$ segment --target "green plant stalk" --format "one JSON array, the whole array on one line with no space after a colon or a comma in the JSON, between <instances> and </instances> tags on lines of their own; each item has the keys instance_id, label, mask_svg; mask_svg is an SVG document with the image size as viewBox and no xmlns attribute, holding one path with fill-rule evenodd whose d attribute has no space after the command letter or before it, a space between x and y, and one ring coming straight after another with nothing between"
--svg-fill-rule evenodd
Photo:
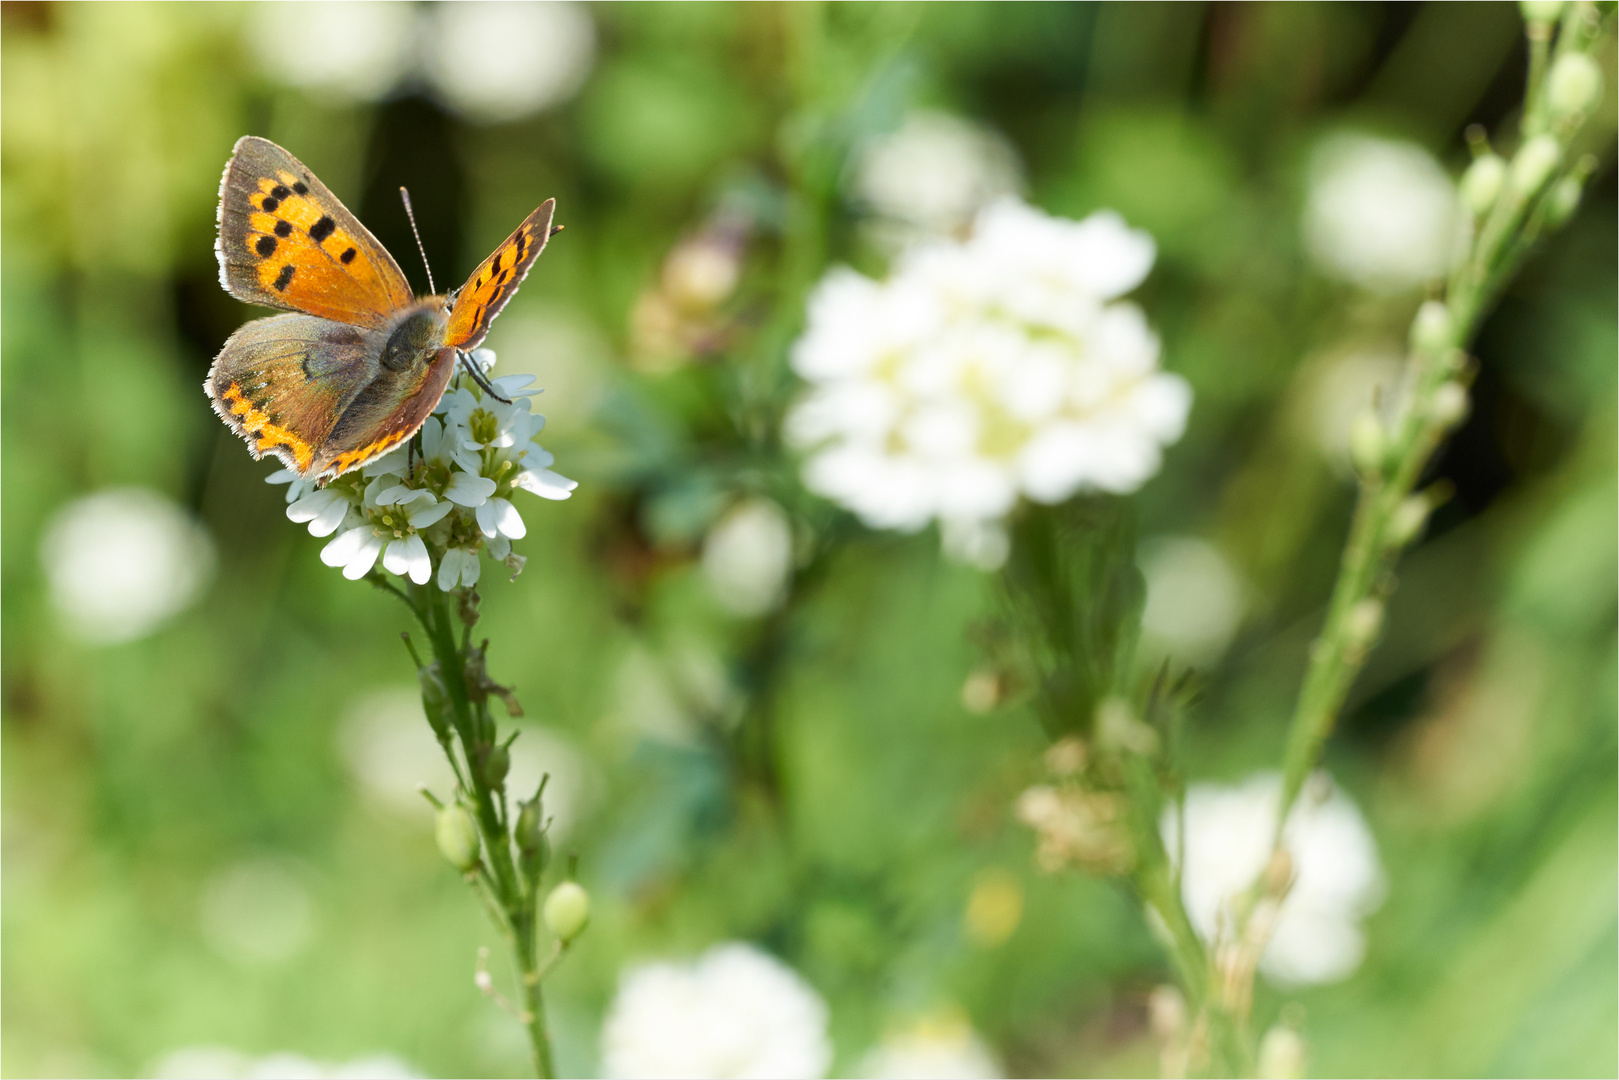
<instances>
[{"instance_id":1,"label":"green plant stalk","mask_svg":"<svg viewBox=\"0 0 1619 1080\"><path fill-rule=\"evenodd\" d=\"M471 799L487 862L479 871L494 907L490 914L512 951L521 989L521 1006L518 1017L527 1031L537 1077L550 1078L556 1074L546 1024L537 949L538 902L532 883L517 872L506 822L504 792L491 788L478 765L479 729L489 726L484 704L474 704L466 686L466 648L455 643L454 626L445 593L431 584L411 587L409 600L429 638L451 704L451 718L466 765L465 770L448 754L462 779L462 791Z\"/></svg>"},{"instance_id":2,"label":"green plant stalk","mask_svg":"<svg viewBox=\"0 0 1619 1080\"><path fill-rule=\"evenodd\" d=\"M1385 468L1364 474L1350 532L1322 631L1311 647L1308 668L1293 716L1283 763L1284 786L1277 826L1277 837L1338 716L1353 680L1363 666L1370 645L1352 632L1352 616L1363 601L1382 598L1391 585L1387 579L1401 546L1391 538L1390 528L1395 512L1410 494L1447 430L1444 420L1434 415L1435 396L1443 385L1465 373L1465 349L1497 294L1522 262L1540 230L1542 200L1571 169L1566 159L1559 170L1535 191L1522 191L1512 182L1475 233L1475 240L1446 288L1447 330L1441 338L1415 343L1407 359L1409 393L1390 433ZM1539 82L1547 66L1536 64L1526 98L1536 105L1544 98ZM1572 129L1560 140L1565 148L1571 140Z\"/></svg>"}]
</instances>

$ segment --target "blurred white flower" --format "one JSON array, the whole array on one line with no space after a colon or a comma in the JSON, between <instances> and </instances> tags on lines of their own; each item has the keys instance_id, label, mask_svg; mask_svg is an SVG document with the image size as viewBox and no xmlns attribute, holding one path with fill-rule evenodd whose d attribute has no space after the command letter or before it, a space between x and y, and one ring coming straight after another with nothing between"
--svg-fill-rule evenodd
<instances>
[{"instance_id":1,"label":"blurred white flower","mask_svg":"<svg viewBox=\"0 0 1619 1080\"><path fill-rule=\"evenodd\" d=\"M912 1080L917 1077L935 1080L990 1080L1008 1075L993 1053L959 1013L950 1012L928 1018L885 1035L880 1044L862 1058L855 1075L870 1080Z\"/></svg>"},{"instance_id":2,"label":"blurred white flower","mask_svg":"<svg viewBox=\"0 0 1619 1080\"><path fill-rule=\"evenodd\" d=\"M607 1076L618 1078L776 1078L782 1080L824 1077L833 1053L827 1034L828 1012L825 1002L797 973L766 953L744 942L718 945L689 963L657 962L631 968L623 977L603 1028L603 1064Z\"/></svg>"},{"instance_id":3,"label":"blurred white flower","mask_svg":"<svg viewBox=\"0 0 1619 1080\"><path fill-rule=\"evenodd\" d=\"M1360 965L1366 946L1361 922L1381 905L1386 886L1374 838L1355 804L1319 772L1309 780L1284 829L1284 846L1291 857L1295 879L1281 907L1272 937L1260 961L1260 970L1279 985L1300 985L1333 982L1346 978ZM1209 783L1190 785L1186 794L1185 865L1182 876L1184 902L1195 929L1208 941L1230 934L1234 928L1234 902L1255 883L1269 863L1281 790L1281 775L1266 771L1234 787ZM1159 825L1172 859L1178 850L1178 825L1174 807L1168 807Z\"/></svg>"},{"instance_id":4,"label":"blurred white flower","mask_svg":"<svg viewBox=\"0 0 1619 1080\"><path fill-rule=\"evenodd\" d=\"M424 721L421 695L414 687L376 689L353 700L344 711L336 732L339 755L364 794L384 810L412 820L422 820L431 810L416 789L420 783L441 794L454 789L455 779L430 728ZM536 725L521 723L514 726L521 734L511 747L511 766L506 787L515 797L530 798L543 775L549 773L544 802L553 841L561 841L593 803L600 782L589 761L561 735Z\"/></svg>"},{"instance_id":5,"label":"blurred white flower","mask_svg":"<svg viewBox=\"0 0 1619 1080\"><path fill-rule=\"evenodd\" d=\"M1455 186L1447 172L1429 152L1415 144L1343 132L1325 139L1312 156L1303 225L1305 239L1312 257L1326 271L1377 293L1395 293L1418 287L1444 274L1461 254L1465 216L1460 212Z\"/></svg>"},{"instance_id":6,"label":"blurred white flower","mask_svg":"<svg viewBox=\"0 0 1619 1080\"><path fill-rule=\"evenodd\" d=\"M741 617L760 616L781 603L792 567L793 541L790 522L780 506L768 498L752 498L736 505L711 527L702 544L701 568L710 591L725 609Z\"/></svg>"},{"instance_id":7,"label":"blurred white flower","mask_svg":"<svg viewBox=\"0 0 1619 1080\"><path fill-rule=\"evenodd\" d=\"M809 452L803 475L807 487L849 508L871 527L914 531L937 519L951 536L974 538L998 527L1020 495L1051 504L1082 490L1132 492L1160 468L1161 446L1181 437L1192 396L1184 379L1158 371L1159 342L1139 308L1118 298L1141 283L1155 258L1153 241L1109 212L1078 222L1055 218L1015 201L1002 201L980 212L970 241L935 241L910 250L886 283L843 269L832 270L810 297L807 329L792 350L792 366L811 386L786 419L789 440ZM996 552L993 538L950 544L950 550Z\"/></svg>"},{"instance_id":8,"label":"blurred white flower","mask_svg":"<svg viewBox=\"0 0 1619 1080\"><path fill-rule=\"evenodd\" d=\"M217 952L236 961L252 963L276 963L296 955L308 945L313 934L315 911L313 899L300 874L286 860L265 857L246 860L224 868L209 881L204 891L201 908L201 924L204 937Z\"/></svg>"},{"instance_id":9,"label":"blurred white flower","mask_svg":"<svg viewBox=\"0 0 1619 1080\"><path fill-rule=\"evenodd\" d=\"M1006 139L991 129L945 113L919 110L908 115L897 130L869 140L858 150L852 184L855 196L883 221L879 236L891 247L930 234L948 234L965 228L980 209L1001 197L1019 194L1022 184L1016 153Z\"/></svg>"},{"instance_id":10,"label":"blurred white flower","mask_svg":"<svg viewBox=\"0 0 1619 1080\"><path fill-rule=\"evenodd\" d=\"M39 555L52 600L70 632L86 642L113 643L141 638L190 605L212 579L215 566L214 546L208 533L187 511L154 490L133 487L109 489L80 498L59 509L43 531Z\"/></svg>"},{"instance_id":11,"label":"blurred white flower","mask_svg":"<svg viewBox=\"0 0 1619 1080\"><path fill-rule=\"evenodd\" d=\"M425 39L423 62L427 76L452 107L476 120L497 121L516 119L566 100L578 90L591 69L595 54L595 26L583 5L559 0L543 2L467 2L434 4L432 26Z\"/></svg>"},{"instance_id":12,"label":"blurred white flower","mask_svg":"<svg viewBox=\"0 0 1619 1080\"><path fill-rule=\"evenodd\" d=\"M1140 562L1148 590L1142 618L1144 644L1156 652L1166 654L1184 664L1204 664L1219 659L1241 619L1244 605L1242 583L1218 548L1202 540L1188 537L1161 537L1143 544Z\"/></svg>"},{"instance_id":13,"label":"blurred white flower","mask_svg":"<svg viewBox=\"0 0 1619 1080\"><path fill-rule=\"evenodd\" d=\"M192 1046L170 1051L150 1067L148 1075L159 1080L412 1080L423 1075L400 1058L386 1054L374 1054L339 1063L317 1061L295 1053L281 1052L255 1058L230 1048L215 1046Z\"/></svg>"},{"instance_id":14,"label":"blurred white flower","mask_svg":"<svg viewBox=\"0 0 1619 1080\"><path fill-rule=\"evenodd\" d=\"M415 59L417 25L413 4L391 1L334 0L316 4L281 2L254 4L246 35L247 44L256 55L261 69L270 77L285 83L355 99L370 100L381 98L399 82Z\"/></svg>"}]
</instances>

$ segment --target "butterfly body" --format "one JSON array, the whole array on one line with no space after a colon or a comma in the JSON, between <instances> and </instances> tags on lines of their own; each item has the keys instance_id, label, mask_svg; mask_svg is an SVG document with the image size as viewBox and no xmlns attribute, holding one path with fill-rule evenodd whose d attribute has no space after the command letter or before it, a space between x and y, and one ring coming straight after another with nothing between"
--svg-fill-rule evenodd
<instances>
[{"instance_id":1,"label":"butterfly body","mask_svg":"<svg viewBox=\"0 0 1619 1080\"><path fill-rule=\"evenodd\" d=\"M238 142L222 179L217 250L222 285L236 298L295 312L248 322L227 340L203 384L217 414L246 441L255 458L271 452L306 479L329 479L367 463L413 436L436 406L454 372L458 353L477 346L548 240L554 200L542 204L452 295L417 298L389 253L298 160L270 141L248 136Z\"/></svg>"}]
</instances>

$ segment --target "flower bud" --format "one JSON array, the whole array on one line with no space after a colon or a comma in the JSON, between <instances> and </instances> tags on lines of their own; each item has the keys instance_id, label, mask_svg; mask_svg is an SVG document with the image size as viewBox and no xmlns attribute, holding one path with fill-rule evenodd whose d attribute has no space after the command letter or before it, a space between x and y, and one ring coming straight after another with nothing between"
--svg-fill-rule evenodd
<instances>
[{"instance_id":1,"label":"flower bud","mask_svg":"<svg viewBox=\"0 0 1619 1080\"><path fill-rule=\"evenodd\" d=\"M1515 188L1523 195L1533 195L1542 188L1559 165L1563 149L1554 137L1547 135L1537 135L1521 146L1513 159L1511 167L1511 179Z\"/></svg>"},{"instance_id":2,"label":"flower bud","mask_svg":"<svg viewBox=\"0 0 1619 1080\"><path fill-rule=\"evenodd\" d=\"M470 813L459 805L448 805L438 812L435 828L435 837L441 853L460 872L470 872L479 862L479 834L475 823Z\"/></svg>"},{"instance_id":3,"label":"flower bud","mask_svg":"<svg viewBox=\"0 0 1619 1080\"><path fill-rule=\"evenodd\" d=\"M1567 223L1578 209L1583 193L1583 184L1580 179L1574 176L1565 176L1556 183L1547 196L1545 206L1545 219L1549 228L1557 228Z\"/></svg>"},{"instance_id":4,"label":"flower bud","mask_svg":"<svg viewBox=\"0 0 1619 1080\"><path fill-rule=\"evenodd\" d=\"M505 779L510 769L511 760L508 748L504 745L491 745L486 747L481 757L481 777L488 786L496 790L503 789Z\"/></svg>"},{"instance_id":5,"label":"flower bud","mask_svg":"<svg viewBox=\"0 0 1619 1080\"><path fill-rule=\"evenodd\" d=\"M1387 539L1392 546L1402 547L1414 540L1420 532L1425 524L1431 509L1428 498L1420 495L1414 495L1406 498L1397 506L1391 515L1387 529Z\"/></svg>"},{"instance_id":6,"label":"flower bud","mask_svg":"<svg viewBox=\"0 0 1619 1080\"><path fill-rule=\"evenodd\" d=\"M577 882L565 881L554 888L545 901L543 912L546 925L557 938L566 945L582 932L589 920L589 895Z\"/></svg>"},{"instance_id":7,"label":"flower bud","mask_svg":"<svg viewBox=\"0 0 1619 1080\"><path fill-rule=\"evenodd\" d=\"M1451 428L1458 424L1466 417L1469 407L1467 391L1461 384L1451 381L1443 384L1436 389L1430 407L1433 420L1445 428Z\"/></svg>"},{"instance_id":8,"label":"flower bud","mask_svg":"<svg viewBox=\"0 0 1619 1080\"><path fill-rule=\"evenodd\" d=\"M1412 324L1411 343L1416 351L1429 354L1438 353L1451 346L1452 323L1449 310L1445 303L1435 300L1428 300L1421 305Z\"/></svg>"},{"instance_id":9,"label":"flower bud","mask_svg":"<svg viewBox=\"0 0 1619 1080\"><path fill-rule=\"evenodd\" d=\"M446 717L447 695L438 663L434 662L418 668L418 675L425 715L435 735L442 744L450 738L450 726Z\"/></svg>"},{"instance_id":10,"label":"flower bud","mask_svg":"<svg viewBox=\"0 0 1619 1080\"><path fill-rule=\"evenodd\" d=\"M1474 160L1462 176L1460 183L1460 192L1464 203L1475 216L1482 217L1493 207L1504 185L1507 169L1505 161L1495 153L1487 153Z\"/></svg>"},{"instance_id":11,"label":"flower bud","mask_svg":"<svg viewBox=\"0 0 1619 1080\"><path fill-rule=\"evenodd\" d=\"M1257 1075L1264 1080L1298 1080L1304 1076L1307 1047L1302 1035L1294 1028L1286 1024L1277 1024L1269 1029L1262 1038L1258 1050Z\"/></svg>"},{"instance_id":12,"label":"flower bud","mask_svg":"<svg viewBox=\"0 0 1619 1080\"><path fill-rule=\"evenodd\" d=\"M1555 119L1561 120L1579 117L1589 112L1600 103L1603 91L1603 76L1599 64L1590 55L1580 52L1564 52L1552 65L1547 75L1545 86L1546 103Z\"/></svg>"},{"instance_id":13,"label":"flower bud","mask_svg":"<svg viewBox=\"0 0 1619 1080\"><path fill-rule=\"evenodd\" d=\"M532 853L539 851L544 840L544 831L541 819L542 810L540 800L523 803L514 830L514 838L521 852Z\"/></svg>"},{"instance_id":14,"label":"flower bud","mask_svg":"<svg viewBox=\"0 0 1619 1080\"><path fill-rule=\"evenodd\" d=\"M1520 0L1520 10L1526 22L1546 24L1555 22L1561 15L1565 0Z\"/></svg>"},{"instance_id":15,"label":"flower bud","mask_svg":"<svg viewBox=\"0 0 1619 1080\"><path fill-rule=\"evenodd\" d=\"M1384 612L1384 604L1376 599L1369 598L1359 601L1349 612L1345 621L1344 631L1350 645L1358 649L1365 649L1373 642L1381 628Z\"/></svg>"},{"instance_id":16,"label":"flower bud","mask_svg":"<svg viewBox=\"0 0 1619 1080\"><path fill-rule=\"evenodd\" d=\"M1365 474L1376 475L1382 472L1386 451L1386 441L1382 424L1374 412L1369 409L1357 416L1351 428L1349 441L1350 457L1356 468Z\"/></svg>"}]
</instances>

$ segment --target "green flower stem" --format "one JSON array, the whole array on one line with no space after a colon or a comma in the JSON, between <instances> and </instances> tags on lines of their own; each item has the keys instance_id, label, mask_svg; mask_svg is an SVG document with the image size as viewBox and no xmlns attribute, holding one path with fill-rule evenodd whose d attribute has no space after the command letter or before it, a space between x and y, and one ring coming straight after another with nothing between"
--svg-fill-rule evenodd
<instances>
[{"instance_id":1,"label":"green flower stem","mask_svg":"<svg viewBox=\"0 0 1619 1080\"><path fill-rule=\"evenodd\" d=\"M518 1018L527 1030L537 1076L548 1079L556 1074L546 1025L537 945L539 908L534 881L519 873L513 855L504 791L490 786L480 765L483 752L493 743L493 725L484 700L474 701L467 684L466 667L469 655L469 634L457 647L453 617L445 593L431 584L411 587L407 599L426 632L445 687L451 723L459 740L464 771L448 744L444 748L457 772L463 794L470 798L485 855L483 861L469 876L494 922L511 948L521 990Z\"/></svg>"},{"instance_id":2,"label":"green flower stem","mask_svg":"<svg viewBox=\"0 0 1619 1080\"><path fill-rule=\"evenodd\" d=\"M1293 716L1284 759L1284 784L1277 835L1331 732L1352 683L1365 662L1376 624L1368 625L1367 601L1380 602L1391 587L1390 574L1401 545L1410 538L1393 535L1392 523L1453 420L1434 408L1442 387L1466 374L1465 350L1497 294L1519 266L1544 225L1544 200L1561 176L1571 175L1571 166L1565 159L1547 181L1527 191L1514 176L1486 219L1480 224L1470 248L1446 289L1443 329L1423 328L1423 313L1419 313L1407 362L1409 395L1391 427L1382 468L1364 468L1358 502L1323 629L1311 648L1307 672ZM1533 65L1527 99L1534 106L1543 99L1544 62ZM1559 139L1566 149L1578 128L1573 124Z\"/></svg>"}]
</instances>

